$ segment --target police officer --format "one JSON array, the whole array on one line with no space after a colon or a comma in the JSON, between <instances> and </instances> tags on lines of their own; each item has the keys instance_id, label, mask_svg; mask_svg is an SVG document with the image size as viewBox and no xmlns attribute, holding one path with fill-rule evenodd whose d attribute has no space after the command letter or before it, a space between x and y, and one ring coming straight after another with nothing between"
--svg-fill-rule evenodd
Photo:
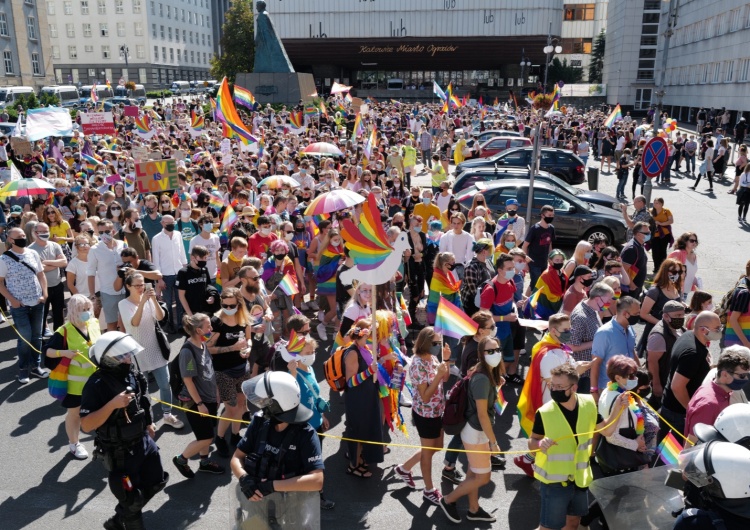
<instances>
[{"instance_id":1,"label":"police officer","mask_svg":"<svg viewBox=\"0 0 750 530\"><path fill-rule=\"evenodd\" d=\"M277 491L283 492L302 491L318 492L322 489L324 480L323 473L324 467L318 435L308 422L313 412L300 404L300 388L295 378L287 372L267 372L242 383L242 390L249 402L261 409L261 413L253 417L231 460L231 470L239 480L243 495L251 501L259 501Z\"/></svg>"},{"instance_id":2,"label":"police officer","mask_svg":"<svg viewBox=\"0 0 750 530\"><path fill-rule=\"evenodd\" d=\"M131 365L133 357L143 349L130 335L115 331L104 333L89 350L89 355L99 369L88 379L83 389L80 413L82 430L86 432L95 431L95 459L103 459L104 467L109 473L109 487L119 502L115 510L116 514L104 523L104 529L140 530L145 528L142 518L142 510L147 501L166 486L168 474L163 470L158 449L153 439L155 432L148 395L146 378Z\"/></svg>"}]
</instances>

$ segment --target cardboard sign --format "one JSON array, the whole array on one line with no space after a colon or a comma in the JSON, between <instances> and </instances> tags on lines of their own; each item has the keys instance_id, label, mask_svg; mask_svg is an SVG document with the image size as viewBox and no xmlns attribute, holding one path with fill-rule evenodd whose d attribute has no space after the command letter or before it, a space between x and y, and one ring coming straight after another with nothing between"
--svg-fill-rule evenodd
<instances>
[{"instance_id":1,"label":"cardboard sign","mask_svg":"<svg viewBox=\"0 0 750 530\"><path fill-rule=\"evenodd\" d=\"M164 158L163 157L162 153L158 151L154 151L149 153L148 158L150 160L161 160Z\"/></svg>"},{"instance_id":2,"label":"cardboard sign","mask_svg":"<svg viewBox=\"0 0 750 530\"><path fill-rule=\"evenodd\" d=\"M124 109L124 116L132 117L136 118L139 117L139 107L135 106L125 106Z\"/></svg>"},{"instance_id":3,"label":"cardboard sign","mask_svg":"<svg viewBox=\"0 0 750 530\"><path fill-rule=\"evenodd\" d=\"M131 155L135 161L141 161L148 160L149 155L149 151L146 147L140 146L134 146L131 151Z\"/></svg>"},{"instance_id":4,"label":"cardboard sign","mask_svg":"<svg viewBox=\"0 0 750 530\"><path fill-rule=\"evenodd\" d=\"M80 119L84 134L90 135L94 134L109 135L115 135L115 130L113 116L112 112L89 112L87 113L80 113Z\"/></svg>"},{"instance_id":5,"label":"cardboard sign","mask_svg":"<svg viewBox=\"0 0 750 530\"><path fill-rule=\"evenodd\" d=\"M173 159L166 160L149 161L136 164L136 179L139 193L153 193L176 189L179 187L177 162Z\"/></svg>"},{"instance_id":6,"label":"cardboard sign","mask_svg":"<svg viewBox=\"0 0 750 530\"><path fill-rule=\"evenodd\" d=\"M18 158L26 156L32 156L32 146L31 142L21 138L17 137L11 137L10 140L11 147Z\"/></svg>"},{"instance_id":7,"label":"cardboard sign","mask_svg":"<svg viewBox=\"0 0 750 530\"><path fill-rule=\"evenodd\" d=\"M179 161L184 161L186 158L186 154L183 150L178 150L173 153L173 158Z\"/></svg>"}]
</instances>

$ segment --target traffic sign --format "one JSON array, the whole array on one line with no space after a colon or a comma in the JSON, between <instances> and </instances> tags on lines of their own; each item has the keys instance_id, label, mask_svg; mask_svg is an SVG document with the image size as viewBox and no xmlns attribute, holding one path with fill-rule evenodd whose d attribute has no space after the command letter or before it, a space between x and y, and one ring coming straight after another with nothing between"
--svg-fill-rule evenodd
<instances>
[{"instance_id":1,"label":"traffic sign","mask_svg":"<svg viewBox=\"0 0 750 530\"><path fill-rule=\"evenodd\" d=\"M121 77L118 82L119 86L125 86L125 82L126 84L124 77Z\"/></svg>"},{"instance_id":2,"label":"traffic sign","mask_svg":"<svg viewBox=\"0 0 750 530\"><path fill-rule=\"evenodd\" d=\"M654 137L649 140L644 147L642 159L642 165L643 173L649 178L654 178L663 172L667 168L669 161L667 141L661 137Z\"/></svg>"}]
</instances>

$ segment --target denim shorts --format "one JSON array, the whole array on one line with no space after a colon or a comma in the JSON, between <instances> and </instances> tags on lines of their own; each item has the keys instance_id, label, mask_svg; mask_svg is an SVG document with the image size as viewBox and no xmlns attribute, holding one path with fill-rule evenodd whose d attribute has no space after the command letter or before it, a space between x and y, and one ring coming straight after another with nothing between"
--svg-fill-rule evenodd
<instances>
[{"instance_id":1,"label":"denim shorts","mask_svg":"<svg viewBox=\"0 0 750 530\"><path fill-rule=\"evenodd\" d=\"M566 516L583 516L587 514L589 505L588 494L588 489L578 489L573 482L568 482L566 486L561 483L553 483L549 484L541 483L540 488L541 506L540 525L552 529L561 529L566 527Z\"/></svg>"}]
</instances>

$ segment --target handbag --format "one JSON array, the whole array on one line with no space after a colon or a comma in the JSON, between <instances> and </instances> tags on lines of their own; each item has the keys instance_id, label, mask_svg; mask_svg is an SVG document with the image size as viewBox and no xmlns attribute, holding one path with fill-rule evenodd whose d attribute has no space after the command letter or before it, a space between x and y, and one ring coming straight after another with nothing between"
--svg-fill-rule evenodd
<instances>
[{"instance_id":1,"label":"handbag","mask_svg":"<svg viewBox=\"0 0 750 530\"><path fill-rule=\"evenodd\" d=\"M169 361L171 353L170 343L168 338L166 334L160 325L158 321L155 320L154 327L155 325L155 332L160 351L162 356L165 360Z\"/></svg>"},{"instance_id":2,"label":"handbag","mask_svg":"<svg viewBox=\"0 0 750 530\"><path fill-rule=\"evenodd\" d=\"M71 361L69 357L63 357L55 368L49 375L48 380L48 391L52 397L58 400L62 400L67 396L69 366Z\"/></svg>"},{"instance_id":3,"label":"handbag","mask_svg":"<svg viewBox=\"0 0 750 530\"><path fill-rule=\"evenodd\" d=\"M651 459L647 454L614 445L608 442L605 436L600 436L596 449L596 459L605 474L613 474L627 470L633 470L650 463ZM633 420L629 410L625 408L624 413L627 413L629 426L619 430L619 434L628 439L635 440L637 437ZM610 413L615 401L614 399L610 407Z\"/></svg>"}]
</instances>

